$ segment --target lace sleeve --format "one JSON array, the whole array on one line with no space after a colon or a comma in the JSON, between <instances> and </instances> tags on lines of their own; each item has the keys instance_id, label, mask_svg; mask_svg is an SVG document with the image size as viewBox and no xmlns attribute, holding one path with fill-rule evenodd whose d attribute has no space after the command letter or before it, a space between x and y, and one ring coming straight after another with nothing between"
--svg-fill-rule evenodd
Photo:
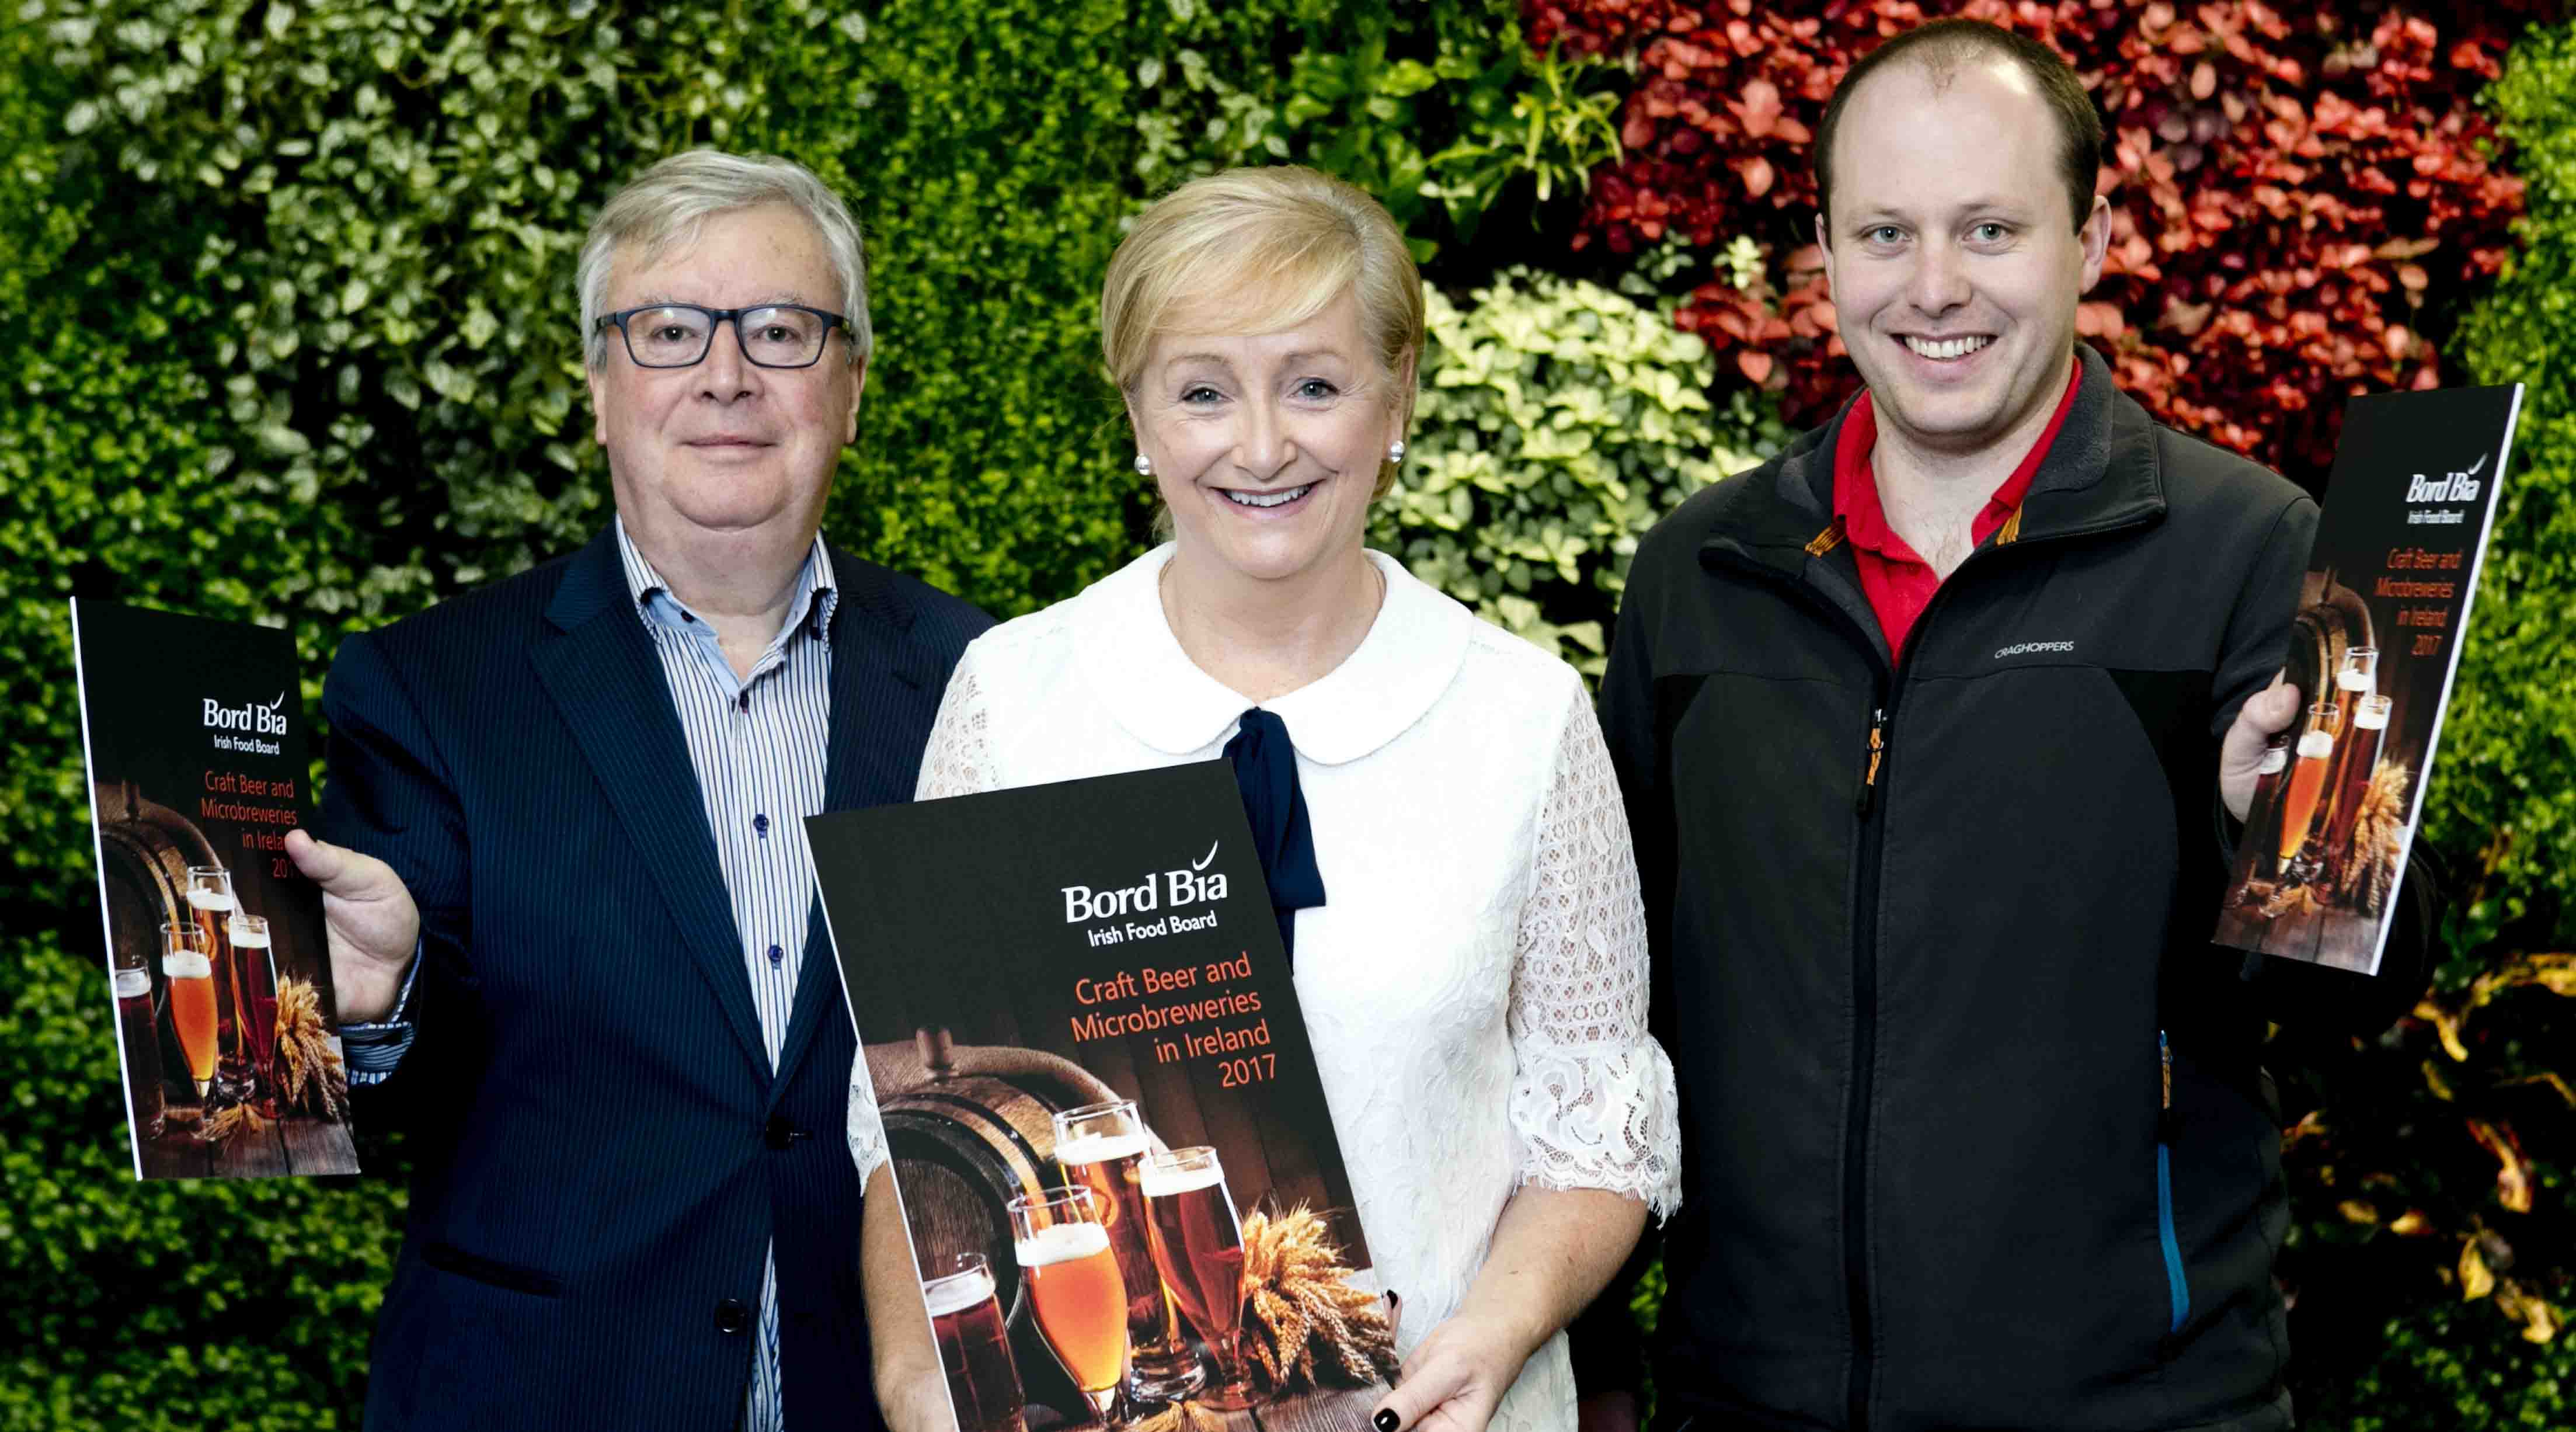
<instances>
[{"instance_id":1,"label":"lace sleeve","mask_svg":"<svg viewBox=\"0 0 2576 1432\"><path fill-rule=\"evenodd\" d=\"M1578 688L1539 818L1531 889L1521 912L1510 1013L1517 1069L1509 1112L1524 1145L1522 1180L1554 1188L1602 1188L1639 1197L1660 1220L1680 1203L1680 1156L1677 1103L1671 1063L1647 1030L1648 962L1644 915L1624 809L1597 719Z\"/></svg>"},{"instance_id":2,"label":"lace sleeve","mask_svg":"<svg viewBox=\"0 0 2576 1432\"><path fill-rule=\"evenodd\" d=\"M876 1168L887 1160L886 1139L863 1050L855 1056L850 1080L846 1127L848 1147L863 1190Z\"/></svg>"},{"instance_id":3,"label":"lace sleeve","mask_svg":"<svg viewBox=\"0 0 2576 1432\"><path fill-rule=\"evenodd\" d=\"M969 645L949 680L924 753L915 791L915 800L938 799L993 790L999 783L992 761L988 725L988 711L976 669L977 646Z\"/></svg>"}]
</instances>

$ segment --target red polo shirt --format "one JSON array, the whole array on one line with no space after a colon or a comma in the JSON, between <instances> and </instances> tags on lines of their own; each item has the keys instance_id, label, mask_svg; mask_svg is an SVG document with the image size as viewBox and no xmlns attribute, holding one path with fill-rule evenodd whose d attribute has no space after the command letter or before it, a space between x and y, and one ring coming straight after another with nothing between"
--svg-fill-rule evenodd
<instances>
[{"instance_id":1,"label":"red polo shirt","mask_svg":"<svg viewBox=\"0 0 2576 1432\"><path fill-rule=\"evenodd\" d=\"M1834 512L1846 539L1852 543L1862 591L1876 613L1893 657L1901 656L1907 637L1940 585L1941 577L1887 523L1870 459L1877 430L1870 396L1865 390L1854 404L1839 433L1835 458ZM1972 522L1972 541L1980 544L2017 514L2034 476L2058 434L2081 386L2081 364L2071 364L2070 378L2056 410L2037 441Z\"/></svg>"}]
</instances>

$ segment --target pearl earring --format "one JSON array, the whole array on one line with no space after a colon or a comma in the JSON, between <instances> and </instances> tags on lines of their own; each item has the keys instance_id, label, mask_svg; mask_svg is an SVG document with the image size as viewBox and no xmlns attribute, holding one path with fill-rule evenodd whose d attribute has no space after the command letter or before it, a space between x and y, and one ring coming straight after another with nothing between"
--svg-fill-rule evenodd
<instances>
[{"instance_id":1,"label":"pearl earring","mask_svg":"<svg viewBox=\"0 0 2576 1432\"><path fill-rule=\"evenodd\" d=\"M1406 451L1406 445L1401 439L1391 443L1388 450L1388 463L1393 464L1401 464Z\"/></svg>"},{"instance_id":2,"label":"pearl earring","mask_svg":"<svg viewBox=\"0 0 2576 1432\"><path fill-rule=\"evenodd\" d=\"M1149 456L1138 452L1133 461L1134 470L1141 476L1149 477L1153 475L1153 463Z\"/></svg>"}]
</instances>

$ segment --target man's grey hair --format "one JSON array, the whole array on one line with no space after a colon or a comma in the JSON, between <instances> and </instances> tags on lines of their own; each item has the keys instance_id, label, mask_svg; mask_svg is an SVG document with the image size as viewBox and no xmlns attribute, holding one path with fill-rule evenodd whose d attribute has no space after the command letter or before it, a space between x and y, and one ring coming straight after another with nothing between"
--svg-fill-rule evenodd
<instances>
[{"instance_id":1,"label":"man's grey hair","mask_svg":"<svg viewBox=\"0 0 2576 1432\"><path fill-rule=\"evenodd\" d=\"M847 354L853 364L871 357L873 337L867 302L865 259L860 228L841 198L802 165L772 156L735 154L704 149L684 152L659 161L612 196L597 214L579 255L576 278L587 363L594 369L606 364L609 340L597 325L606 305L609 277L619 255L633 245L647 264L674 247L693 242L706 218L770 203L789 204L812 223L822 238L841 289L840 308L848 319Z\"/></svg>"}]
</instances>

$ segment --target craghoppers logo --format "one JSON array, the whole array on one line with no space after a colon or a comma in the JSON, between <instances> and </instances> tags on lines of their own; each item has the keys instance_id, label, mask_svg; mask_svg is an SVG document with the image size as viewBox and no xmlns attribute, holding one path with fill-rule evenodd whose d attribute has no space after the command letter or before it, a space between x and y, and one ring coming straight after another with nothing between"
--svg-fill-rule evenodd
<instances>
[{"instance_id":1,"label":"craghoppers logo","mask_svg":"<svg viewBox=\"0 0 2576 1432\"><path fill-rule=\"evenodd\" d=\"M2072 653L2076 645L2071 641L2056 641L2028 642L1999 648L1994 654L1993 659L1997 660L2026 655L2048 653Z\"/></svg>"}]
</instances>

